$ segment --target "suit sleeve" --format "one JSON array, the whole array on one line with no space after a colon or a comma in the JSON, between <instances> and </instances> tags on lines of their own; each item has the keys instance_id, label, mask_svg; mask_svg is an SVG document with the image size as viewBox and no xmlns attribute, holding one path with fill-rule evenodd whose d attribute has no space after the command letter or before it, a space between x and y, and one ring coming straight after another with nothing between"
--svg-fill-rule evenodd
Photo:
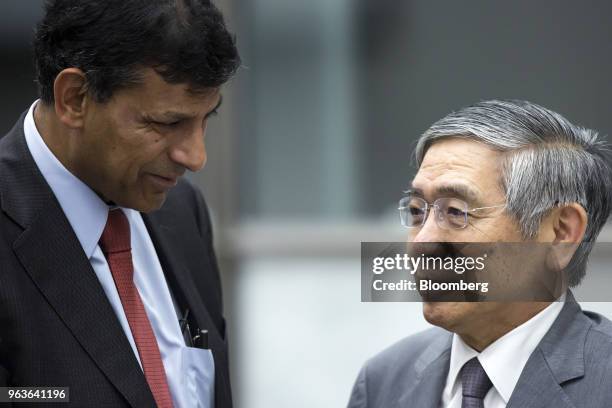
<instances>
[{"instance_id":1,"label":"suit sleeve","mask_svg":"<svg viewBox=\"0 0 612 408\"><path fill-rule=\"evenodd\" d=\"M6 370L1 364L0 367L0 387L8 387L9 385L8 381L9 375L8 370ZM14 405L11 403L4 403L3 407L11 407Z\"/></svg>"},{"instance_id":2,"label":"suit sleeve","mask_svg":"<svg viewBox=\"0 0 612 408\"><path fill-rule=\"evenodd\" d=\"M361 370L356 380L351 393L350 399L348 403L347 408L368 408L367 399L367 387L366 376L367 366L364 366Z\"/></svg>"},{"instance_id":3,"label":"suit sleeve","mask_svg":"<svg viewBox=\"0 0 612 408\"><path fill-rule=\"evenodd\" d=\"M0 387L7 387L8 385L8 372L1 364L0 366Z\"/></svg>"}]
</instances>

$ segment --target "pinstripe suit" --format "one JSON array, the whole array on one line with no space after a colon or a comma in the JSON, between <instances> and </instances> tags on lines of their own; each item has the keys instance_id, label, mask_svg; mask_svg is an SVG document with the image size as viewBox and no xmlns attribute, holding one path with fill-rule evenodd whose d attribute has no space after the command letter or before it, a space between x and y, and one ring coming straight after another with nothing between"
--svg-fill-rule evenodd
<instances>
[{"instance_id":1,"label":"pinstripe suit","mask_svg":"<svg viewBox=\"0 0 612 408\"><path fill-rule=\"evenodd\" d=\"M612 404L612 322L602 316L589 312L583 312L569 291L566 301L559 315L528 360L507 405L508 408L609 408ZM348 408L438 408L449 368L452 334L440 328L433 328L402 340L368 361L359 373L348 404Z\"/></svg>"}]
</instances>

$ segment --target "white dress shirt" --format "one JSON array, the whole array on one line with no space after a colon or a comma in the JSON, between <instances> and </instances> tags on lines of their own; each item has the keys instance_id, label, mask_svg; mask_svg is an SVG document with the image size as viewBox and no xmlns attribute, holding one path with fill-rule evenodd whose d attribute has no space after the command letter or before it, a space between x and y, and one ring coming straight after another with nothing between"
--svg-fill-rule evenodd
<instances>
[{"instance_id":1,"label":"white dress shirt","mask_svg":"<svg viewBox=\"0 0 612 408\"><path fill-rule=\"evenodd\" d=\"M559 314L564 304L565 294L557 301L552 303L543 310L526 322L507 333L479 353L466 344L457 334L453 335L450 360L450 366L441 402L441 408L461 408L462 400L462 386L460 371L464 364L476 356L493 384L484 399L484 408L505 408L527 361L539 343L550 328Z\"/></svg>"},{"instance_id":2,"label":"white dress shirt","mask_svg":"<svg viewBox=\"0 0 612 408\"><path fill-rule=\"evenodd\" d=\"M158 344L169 387L175 407L212 407L214 399L214 362L210 351L186 347L184 339L179 326L178 317L159 259L140 213L132 209L120 208L129 220L134 271L134 282L139 292ZM139 356L125 313L106 259L98 244L107 220L109 207L93 190L66 169L46 145L36 126L33 114L37 102L35 100L25 118L24 131L27 145L39 169L58 201L95 272L139 363Z\"/></svg>"}]
</instances>

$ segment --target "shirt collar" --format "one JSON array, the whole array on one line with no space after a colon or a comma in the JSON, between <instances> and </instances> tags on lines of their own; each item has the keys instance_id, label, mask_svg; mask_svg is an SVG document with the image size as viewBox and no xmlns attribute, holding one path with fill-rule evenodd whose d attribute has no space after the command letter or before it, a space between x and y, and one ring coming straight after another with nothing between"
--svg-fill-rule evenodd
<instances>
[{"instance_id":1,"label":"shirt collar","mask_svg":"<svg viewBox=\"0 0 612 408\"><path fill-rule=\"evenodd\" d=\"M24 130L26 142L32 156L40 171L53 192L77 237L87 257L91 258L101 236L107 220L109 207L93 190L65 168L45 143L36 126L34 119L34 109L39 100L36 100L31 106L25 118L24 125Z\"/></svg>"},{"instance_id":2,"label":"shirt collar","mask_svg":"<svg viewBox=\"0 0 612 408\"><path fill-rule=\"evenodd\" d=\"M535 349L554 322L563 307L565 300L565 293L560 299L552 303L529 320L504 335L479 353L466 344L458 335L454 333L451 349L451 358L447 382L453 389L458 386L458 377L461 369L465 363L474 357L477 357L495 388L507 405L527 361Z\"/></svg>"}]
</instances>

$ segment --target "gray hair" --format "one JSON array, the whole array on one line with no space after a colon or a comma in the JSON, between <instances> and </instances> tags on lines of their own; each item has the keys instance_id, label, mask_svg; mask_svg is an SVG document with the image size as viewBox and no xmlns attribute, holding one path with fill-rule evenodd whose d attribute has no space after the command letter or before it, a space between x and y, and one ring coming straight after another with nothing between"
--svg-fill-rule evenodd
<instances>
[{"instance_id":1,"label":"gray hair","mask_svg":"<svg viewBox=\"0 0 612 408\"><path fill-rule=\"evenodd\" d=\"M554 207L569 203L579 203L587 212L588 222L584 238L573 257L568 269L568 279L570 286L577 286L585 274L588 256L602 227L606 222L612 208L612 156L609 146L604 140L600 140L596 131L576 126L559 114L530 102L514 100L490 100L473 105L452 113L433 124L419 139L416 149L416 159L419 167L429 147L438 140L448 138L466 138L484 143L499 151L506 152L501 168L502 174L500 182L506 195L506 210L518 223L524 239L533 238L537 233L542 218Z\"/></svg>"}]
</instances>

